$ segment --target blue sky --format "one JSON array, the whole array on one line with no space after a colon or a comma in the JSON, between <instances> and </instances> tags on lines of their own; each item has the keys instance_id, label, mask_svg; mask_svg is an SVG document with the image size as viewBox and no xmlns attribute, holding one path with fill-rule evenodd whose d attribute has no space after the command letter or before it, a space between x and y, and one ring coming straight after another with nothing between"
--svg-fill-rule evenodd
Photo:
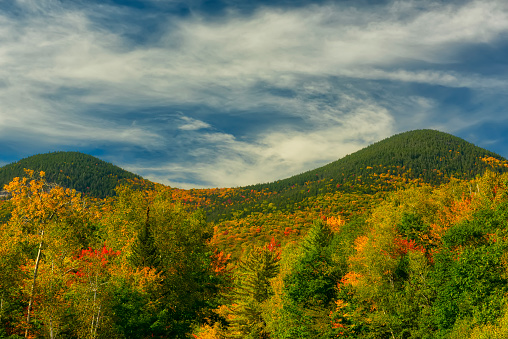
<instances>
[{"instance_id":1,"label":"blue sky","mask_svg":"<svg viewBox=\"0 0 508 339\"><path fill-rule=\"evenodd\" d=\"M74 0L13 0L0 2L0 166L34 154L55 151L79 151L94 155L155 181L178 187L232 187L280 179L323 165L396 133L414 129L431 128L451 133L508 158L508 4L505 0L483 1L272 1Z\"/></svg>"}]
</instances>

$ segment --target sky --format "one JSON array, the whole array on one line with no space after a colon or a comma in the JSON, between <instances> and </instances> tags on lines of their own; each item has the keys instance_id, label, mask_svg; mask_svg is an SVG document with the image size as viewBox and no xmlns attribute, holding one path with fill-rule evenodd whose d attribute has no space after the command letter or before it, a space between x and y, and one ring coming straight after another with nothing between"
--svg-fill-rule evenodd
<instances>
[{"instance_id":1,"label":"sky","mask_svg":"<svg viewBox=\"0 0 508 339\"><path fill-rule=\"evenodd\" d=\"M430 128L453 134L508 158L508 1L431 1L346 0L341 1L269 0L0 0L0 166L37 154L58 151L78 151L96 156L153 181L181 188L232 187L275 181L321 166L397 133L418 129Z\"/></svg>"}]
</instances>

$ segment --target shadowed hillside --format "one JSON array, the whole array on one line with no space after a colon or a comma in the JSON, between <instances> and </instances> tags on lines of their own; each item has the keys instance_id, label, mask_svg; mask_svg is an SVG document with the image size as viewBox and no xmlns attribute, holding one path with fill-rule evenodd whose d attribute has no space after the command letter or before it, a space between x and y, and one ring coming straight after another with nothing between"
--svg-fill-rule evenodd
<instances>
[{"instance_id":1,"label":"shadowed hillside","mask_svg":"<svg viewBox=\"0 0 508 339\"><path fill-rule=\"evenodd\" d=\"M140 176L124 170L119 167L89 155L78 152L52 152L54 153L40 154L25 158L17 162L4 166L0 168L0 187L8 183L15 177L21 177L25 175L24 169L30 169L36 171L44 171L48 181L56 183L64 187L69 188L101 198L114 195L114 189L122 179L129 179L140 178Z\"/></svg>"}]
</instances>

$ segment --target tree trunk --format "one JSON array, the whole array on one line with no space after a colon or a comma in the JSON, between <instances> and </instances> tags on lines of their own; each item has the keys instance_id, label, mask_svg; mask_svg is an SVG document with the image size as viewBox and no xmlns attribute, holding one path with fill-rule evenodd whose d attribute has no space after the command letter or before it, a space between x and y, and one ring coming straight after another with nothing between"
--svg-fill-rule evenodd
<instances>
[{"instance_id":1,"label":"tree trunk","mask_svg":"<svg viewBox=\"0 0 508 339\"><path fill-rule=\"evenodd\" d=\"M50 316L50 339L54 339L54 335L52 323L52 319Z\"/></svg>"},{"instance_id":2,"label":"tree trunk","mask_svg":"<svg viewBox=\"0 0 508 339\"><path fill-rule=\"evenodd\" d=\"M101 315L101 304L99 304L97 314L94 331L93 333L93 337L91 338L97 338L97 333L99 325L99 319Z\"/></svg>"},{"instance_id":3,"label":"tree trunk","mask_svg":"<svg viewBox=\"0 0 508 339\"><path fill-rule=\"evenodd\" d=\"M42 230L41 233L41 240L40 240L38 252L35 264L34 270L33 279L29 301L27 312L25 338L28 338L29 327L30 325L31 313L33 302L35 291L36 278L37 278L38 271L41 255L42 248L43 244L43 240L44 230Z\"/></svg>"},{"instance_id":4,"label":"tree trunk","mask_svg":"<svg viewBox=\"0 0 508 339\"><path fill-rule=\"evenodd\" d=\"M90 331L91 338L96 338L96 336L98 325L100 313L100 304L99 302L99 306L97 306L97 299L98 281L98 277L96 274L95 279L95 285L91 285L94 287L93 292L94 290L94 295L92 307L92 321ZM98 307L97 317L96 315L95 317L95 311L97 307Z\"/></svg>"},{"instance_id":5,"label":"tree trunk","mask_svg":"<svg viewBox=\"0 0 508 339\"><path fill-rule=\"evenodd\" d=\"M52 316L50 315L49 323L50 333L50 339L54 339L54 334L53 325ZM51 274L53 277L54 271L54 264L52 260L51 267ZM51 280L50 289L51 294L53 294L53 284Z\"/></svg>"}]
</instances>

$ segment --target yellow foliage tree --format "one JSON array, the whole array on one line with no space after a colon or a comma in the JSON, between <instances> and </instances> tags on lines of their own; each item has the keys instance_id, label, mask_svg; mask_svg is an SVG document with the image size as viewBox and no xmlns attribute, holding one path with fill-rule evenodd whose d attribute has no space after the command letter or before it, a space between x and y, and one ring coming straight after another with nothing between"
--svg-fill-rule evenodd
<instances>
[{"instance_id":1,"label":"yellow foliage tree","mask_svg":"<svg viewBox=\"0 0 508 339\"><path fill-rule=\"evenodd\" d=\"M66 189L47 182L43 171L36 174L31 170L25 170L28 177L20 178L15 178L12 182L5 186L6 190L12 194L11 202L13 207L11 219L2 232L11 234L10 243L23 243L30 248L37 249L37 254L35 258L28 256L25 265L32 268L32 275L31 282L26 284L28 288L28 303L24 336L29 337L34 300L40 273L44 273L43 278L50 281L57 277L61 278L66 272L69 260L73 253L80 248L82 240L87 238L89 222L97 218L98 214L82 196L74 190ZM49 318L46 323L49 328L48 333L51 338L55 337L54 318L55 314L54 310L47 313ZM47 281L47 285L53 289L56 285ZM46 267L42 272L41 267Z\"/></svg>"}]
</instances>

